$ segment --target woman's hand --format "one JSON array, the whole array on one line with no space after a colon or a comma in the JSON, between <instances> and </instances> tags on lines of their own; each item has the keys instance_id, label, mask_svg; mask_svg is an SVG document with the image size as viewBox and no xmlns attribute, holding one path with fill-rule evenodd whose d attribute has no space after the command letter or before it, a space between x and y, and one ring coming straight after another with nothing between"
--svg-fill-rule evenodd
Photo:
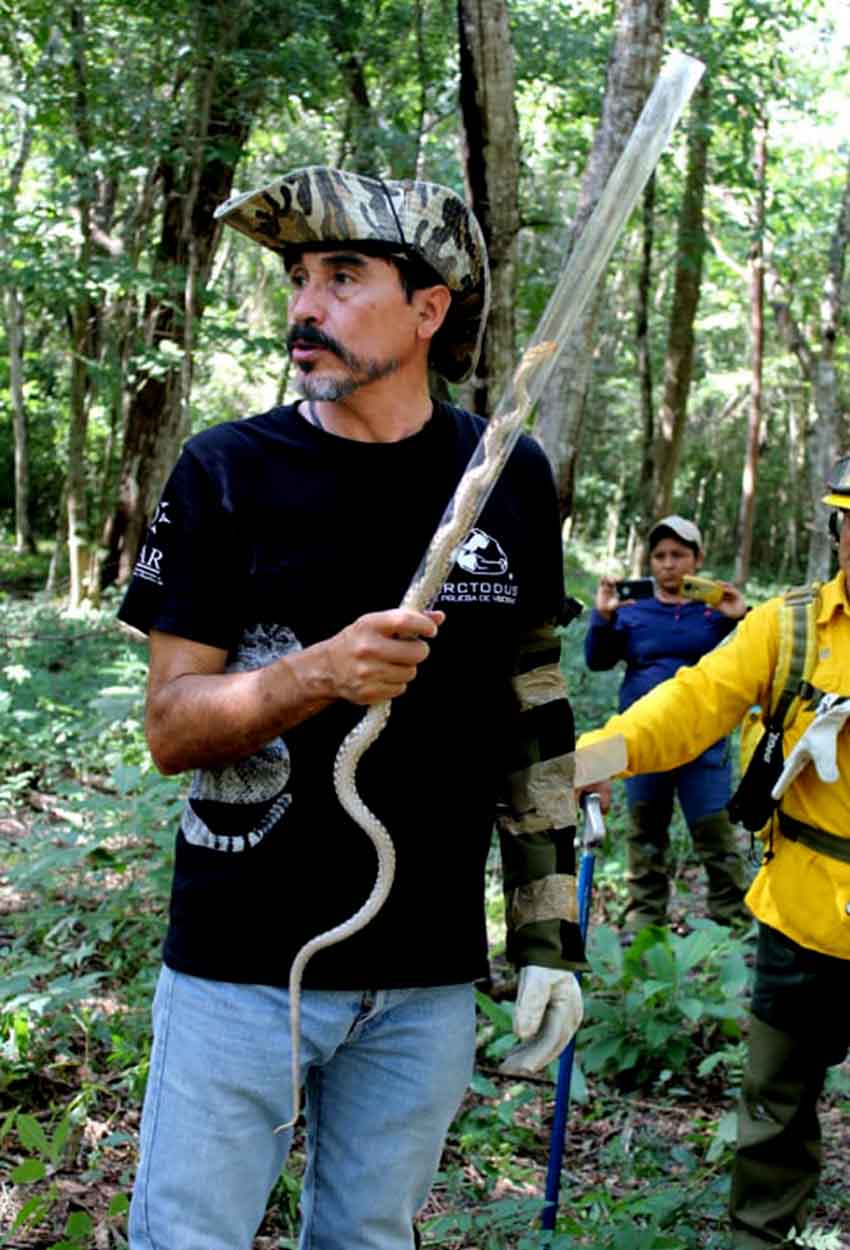
<instances>
[{"instance_id":1,"label":"woman's hand","mask_svg":"<svg viewBox=\"0 0 850 1250\"><path fill-rule=\"evenodd\" d=\"M607 621L611 621L621 605L617 591L615 579L609 576L602 576L597 586L594 603L596 611Z\"/></svg>"},{"instance_id":2,"label":"woman's hand","mask_svg":"<svg viewBox=\"0 0 850 1250\"><path fill-rule=\"evenodd\" d=\"M733 621L743 619L747 612L747 604L740 590L731 583L727 582L718 583L723 587L723 596L715 606L717 611Z\"/></svg>"}]
</instances>

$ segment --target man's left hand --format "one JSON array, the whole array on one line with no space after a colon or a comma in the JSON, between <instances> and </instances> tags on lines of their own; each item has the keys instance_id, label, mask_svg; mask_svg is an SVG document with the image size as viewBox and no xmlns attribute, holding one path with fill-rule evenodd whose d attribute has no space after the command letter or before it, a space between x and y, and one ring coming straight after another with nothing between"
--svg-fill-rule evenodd
<instances>
[{"instance_id":1,"label":"man's left hand","mask_svg":"<svg viewBox=\"0 0 850 1250\"><path fill-rule=\"evenodd\" d=\"M499 1070L504 1075L527 1076L539 1072L560 1055L577 1031L584 1015L580 985L573 972L531 965L520 969L514 1017L514 1032L521 1041L504 1059Z\"/></svg>"}]
</instances>

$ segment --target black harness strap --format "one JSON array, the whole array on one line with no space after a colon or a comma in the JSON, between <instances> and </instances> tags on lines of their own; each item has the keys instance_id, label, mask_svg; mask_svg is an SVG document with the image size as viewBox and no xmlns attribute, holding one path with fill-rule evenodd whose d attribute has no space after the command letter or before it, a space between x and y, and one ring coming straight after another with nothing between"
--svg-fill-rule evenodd
<instances>
[{"instance_id":1,"label":"black harness strap","mask_svg":"<svg viewBox=\"0 0 850 1250\"><path fill-rule=\"evenodd\" d=\"M850 838L833 834L795 819L780 809L778 814L780 830L786 838L800 843L813 851L846 864L850 864Z\"/></svg>"}]
</instances>

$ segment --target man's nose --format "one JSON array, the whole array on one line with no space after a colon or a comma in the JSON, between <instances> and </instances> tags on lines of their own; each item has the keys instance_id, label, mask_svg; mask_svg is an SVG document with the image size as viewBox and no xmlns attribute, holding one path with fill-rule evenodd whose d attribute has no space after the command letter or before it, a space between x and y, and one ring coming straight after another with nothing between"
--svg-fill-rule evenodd
<instances>
[{"instance_id":1,"label":"man's nose","mask_svg":"<svg viewBox=\"0 0 850 1250\"><path fill-rule=\"evenodd\" d=\"M306 284L296 290L290 300L289 307L289 320L295 322L315 323L321 321L324 315L324 305L316 284Z\"/></svg>"}]
</instances>

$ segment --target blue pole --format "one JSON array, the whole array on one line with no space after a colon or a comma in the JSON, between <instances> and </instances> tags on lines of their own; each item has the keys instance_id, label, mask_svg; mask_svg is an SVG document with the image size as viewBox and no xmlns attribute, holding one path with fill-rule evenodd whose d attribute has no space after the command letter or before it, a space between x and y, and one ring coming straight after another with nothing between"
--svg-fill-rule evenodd
<instances>
[{"instance_id":1,"label":"blue pole","mask_svg":"<svg viewBox=\"0 0 850 1250\"><path fill-rule=\"evenodd\" d=\"M561 1167L565 1146L571 1082L576 1043L575 1035L561 1055L559 1063L553 1123L551 1132L545 1195L546 1201L541 1219L542 1229L550 1231L554 1229L559 1198ZM587 825L592 826L593 836L586 834L585 841L586 848L581 857L577 890L579 925L583 940L587 938L595 861L595 856L589 845L601 839L600 833L604 833L598 796L590 793L585 799ZM582 974L576 974L580 982Z\"/></svg>"}]
</instances>

